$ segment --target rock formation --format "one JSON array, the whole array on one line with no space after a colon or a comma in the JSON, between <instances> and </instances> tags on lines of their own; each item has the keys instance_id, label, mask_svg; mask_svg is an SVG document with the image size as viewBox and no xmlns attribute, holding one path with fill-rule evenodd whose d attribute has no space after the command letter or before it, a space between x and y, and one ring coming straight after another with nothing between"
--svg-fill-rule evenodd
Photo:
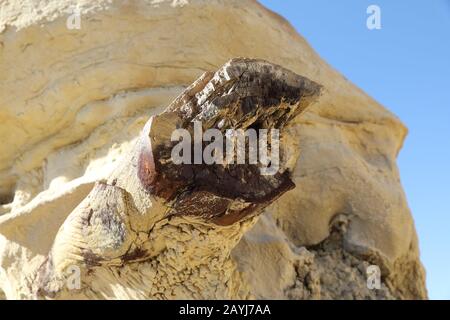
<instances>
[{"instance_id":1,"label":"rock formation","mask_svg":"<svg viewBox=\"0 0 450 320\"><path fill-rule=\"evenodd\" d=\"M57 298L164 298L387 299L426 299L424 270L419 259L418 242L413 222L399 178L396 158L408 130L397 118L326 64L285 20L251 0L129 1L19 1L0 3L0 133L3 139L0 149L0 295L10 299ZM275 123L283 126L280 169L284 174L271 179L257 174L256 167L245 165L236 174L208 168L205 175L196 175L192 166L180 173L168 164L165 143L174 126L193 130L189 122L199 116L207 128L268 128ZM367 285L367 269L371 264L381 268L381 288L371 290ZM250 66L252 76L240 79L232 72ZM77 272L71 267L80 267L80 286L66 283ZM205 108L196 108L208 97L223 97ZM80 13L79 29L68 22ZM248 88L229 86L232 82L250 84ZM230 114L232 102L242 107ZM272 84L280 90L263 90Z\"/></svg>"}]
</instances>

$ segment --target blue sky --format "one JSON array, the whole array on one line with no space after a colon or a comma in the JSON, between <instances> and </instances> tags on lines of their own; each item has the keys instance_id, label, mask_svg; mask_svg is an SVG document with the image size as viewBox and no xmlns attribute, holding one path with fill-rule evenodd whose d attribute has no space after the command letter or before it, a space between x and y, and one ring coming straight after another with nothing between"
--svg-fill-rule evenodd
<instances>
[{"instance_id":1,"label":"blue sky","mask_svg":"<svg viewBox=\"0 0 450 320\"><path fill-rule=\"evenodd\" d=\"M450 151L450 0L371 0L260 0L264 5L288 19L322 57L354 83L396 114L409 127L409 134L398 160L402 180L415 221L419 237L422 261L427 271L427 285L430 299L450 299L450 217L449 213L450 189ZM366 28L367 7L373 3L381 8L381 30L370 30Z\"/></svg>"}]
</instances>

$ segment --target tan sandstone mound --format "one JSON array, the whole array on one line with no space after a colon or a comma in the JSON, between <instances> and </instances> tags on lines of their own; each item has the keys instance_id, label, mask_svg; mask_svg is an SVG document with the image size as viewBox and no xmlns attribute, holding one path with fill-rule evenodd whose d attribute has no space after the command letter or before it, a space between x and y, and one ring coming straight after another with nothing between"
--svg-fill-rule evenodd
<instances>
[{"instance_id":1,"label":"tan sandstone mound","mask_svg":"<svg viewBox=\"0 0 450 320\"><path fill-rule=\"evenodd\" d=\"M0 3L0 220L0 298L17 299L111 298L128 299L222 298L317 299L427 299L424 270L420 262L415 227L400 182L396 159L408 129L393 115L325 63L284 19L251 0L45 1L20 0ZM200 118L207 128L270 128L278 124L282 129L280 174L270 178L258 174L257 167L247 166L232 169L188 167L180 171L167 161L168 135L175 128L192 129L190 121ZM367 284L367 269L373 264L381 269L381 288L372 290ZM67 20L78 4L82 28L69 28ZM75 287L67 283L79 269L80 281Z\"/></svg>"}]
</instances>

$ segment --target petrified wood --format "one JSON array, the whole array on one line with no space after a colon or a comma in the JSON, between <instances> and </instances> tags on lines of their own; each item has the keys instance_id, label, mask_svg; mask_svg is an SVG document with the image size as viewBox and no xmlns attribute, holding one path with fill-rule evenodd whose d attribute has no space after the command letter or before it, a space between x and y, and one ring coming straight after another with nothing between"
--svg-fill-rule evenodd
<instances>
[{"instance_id":1,"label":"petrified wood","mask_svg":"<svg viewBox=\"0 0 450 320\"><path fill-rule=\"evenodd\" d=\"M149 298L189 297L189 281L194 283L200 264L215 259L226 265L230 250L263 209L287 191L295 187L283 156L289 146L283 142L283 129L293 119L300 114L320 95L321 86L280 66L262 60L244 59L232 59L216 72L205 73L168 106L164 112L149 119L132 151L121 162L107 181L99 181L87 197L69 216L59 231L47 259L30 278L31 296L38 298L54 298L77 297L97 298L114 297L114 293L105 288L116 281L118 286L132 286L129 275L126 281L120 279L121 272L136 272L142 296ZM281 131L280 164L277 172L271 175L260 174L261 163L251 164L209 164L201 163L175 164L171 158L171 152L176 142L170 140L175 129L184 129L194 134L194 122L201 123L203 130L214 128L225 134L228 129L277 129ZM189 280L182 280L157 290L151 287L158 282L158 265L166 263L173 267L175 275L189 270ZM67 270L71 268L80 268L80 284L74 288L67 285ZM209 270L220 274L223 284L214 293L214 297L225 297L230 275L218 270ZM170 239L177 239L183 248L169 258ZM146 280L146 273L152 273L152 280ZM206 290L203 298L213 297ZM144 264L146 272L138 272Z\"/></svg>"}]
</instances>

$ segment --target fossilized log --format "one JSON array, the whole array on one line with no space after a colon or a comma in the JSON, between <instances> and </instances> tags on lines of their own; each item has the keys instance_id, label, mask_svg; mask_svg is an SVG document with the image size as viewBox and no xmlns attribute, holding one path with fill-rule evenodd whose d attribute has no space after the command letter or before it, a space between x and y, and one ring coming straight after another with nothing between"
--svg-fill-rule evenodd
<instances>
[{"instance_id":1,"label":"fossilized log","mask_svg":"<svg viewBox=\"0 0 450 320\"><path fill-rule=\"evenodd\" d=\"M320 94L320 85L281 67L262 60L244 59L232 59L215 73L206 73L190 86L162 113L151 118L144 127L134 149L122 161L108 180L99 182L85 199L69 216L59 231L47 259L30 279L31 295L38 298L54 298L77 297L102 298L116 296L110 288L115 282L119 287L136 286L141 298L195 297L187 282L200 284L202 262L219 261L216 271L220 282L213 294L208 290L201 297L225 297L230 275L224 272L231 248L263 208L294 187L284 156L290 145L280 142L280 164L276 173L269 175L260 174L261 163L175 164L170 155L177 141L171 141L171 136L175 129L184 129L195 136L195 122L201 123L202 129L216 129L224 134L231 129L283 129L295 117L304 111ZM175 278L187 272L189 280L180 279L155 291L160 264L169 264ZM81 269L81 286L76 288L67 288L67 269L74 265ZM176 239L182 248L171 253L170 240ZM131 276L119 277L122 271L139 273L135 283ZM147 265L141 273L139 263ZM153 274L152 281L147 280L149 272Z\"/></svg>"}]
</instances>

